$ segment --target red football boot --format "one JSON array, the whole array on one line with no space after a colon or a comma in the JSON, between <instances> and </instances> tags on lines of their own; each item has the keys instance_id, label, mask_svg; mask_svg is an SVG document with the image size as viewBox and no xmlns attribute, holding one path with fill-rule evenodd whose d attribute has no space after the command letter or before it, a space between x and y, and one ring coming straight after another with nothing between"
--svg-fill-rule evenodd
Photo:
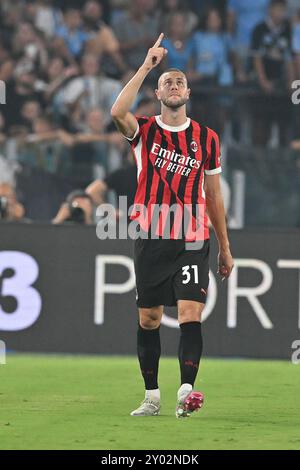
<instances>
[{"instance_id":1,"label":"red football boot","mask_svg":"<svg viewBox=\"0 0 300 470\"><path fill-rule=\"evenodd\" d=\"M193 391L184 396L180 396L177 403L176 412L176 417L179 418L185 417L189 417L192 412L197 411L201 408L202 408L204 401L204 397L203 393L195 391Z\"/></svg>"}]
</instances>

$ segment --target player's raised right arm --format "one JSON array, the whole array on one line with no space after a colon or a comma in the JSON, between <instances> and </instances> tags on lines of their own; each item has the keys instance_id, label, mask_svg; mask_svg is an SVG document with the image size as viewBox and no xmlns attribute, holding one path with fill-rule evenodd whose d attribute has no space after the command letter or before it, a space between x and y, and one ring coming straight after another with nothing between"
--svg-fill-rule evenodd
<instances>
[{"instance_id":1,"label":"player's raised right arm","mask_svg":"<svg viewBox=\"0 0 300 470\"><path fill-rule=\"evenodd\" d=\"M139 90L149 72L160 63L167 52L164 48L160 46L162 40L164 35L161 33L154 46L150 48L144 62L132 79L128 82L119 95L114 104L111 110L111 115L117 127L123 135L129 138L133 137L138 127L138 124L136 119L130 111L131 108L137 96Z\"/></svg>"}]
</instances>

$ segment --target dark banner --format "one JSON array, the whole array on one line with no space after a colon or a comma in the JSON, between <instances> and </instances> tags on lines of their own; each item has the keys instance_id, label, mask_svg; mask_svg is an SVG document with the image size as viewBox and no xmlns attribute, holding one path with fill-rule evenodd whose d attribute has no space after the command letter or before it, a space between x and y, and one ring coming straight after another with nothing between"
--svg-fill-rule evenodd
<instances>
[{"instance_id":1,"label":"dark banner","mask_svg":"<svg viewBox=\"0 0 300 470\"><path fill-rule=\"evenodd\" d=\"M4 341L7 350L42 352L121 354L135 354L136 345L137 309L135 303L135 283L133 265L133 240L98 240L95 227L34 225L1 223L0 228L0 340ZM300 338L300 307L299 298L300 242L299 231L231 231L230 236L235 262L235 268L229 280L221 283L216 273L217 261L217 246L212 235L210 262L211 270L208 300L205 311L203 325L206 355L266 358L291 358L294 346ZM161 330L163 354L176 356L179 332L176 318L176 309L166 309Z\"/></svg>"}]
</instances>

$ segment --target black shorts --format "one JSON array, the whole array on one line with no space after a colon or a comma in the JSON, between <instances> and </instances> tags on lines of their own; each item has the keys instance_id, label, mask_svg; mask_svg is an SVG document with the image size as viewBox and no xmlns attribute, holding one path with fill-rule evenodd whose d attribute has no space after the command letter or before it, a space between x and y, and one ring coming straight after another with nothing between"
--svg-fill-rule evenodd
<instances>
[{"instance_id":1,"label":"black shorts","mask_svg":"<svg viewBox=\"0 0 300 470\"><path fill-rule=\"evenodd\" d=\"M137 306L147 308L161 305L168 306L177 306L177 300L191 300L205 303L206 301L209 278L209 239L205 240L201 249L193 250L187 250L185 240L145 239L139 238L135 240L134 251L134 260L136 280L137 300Z\"/></svg>"}]
</instances>

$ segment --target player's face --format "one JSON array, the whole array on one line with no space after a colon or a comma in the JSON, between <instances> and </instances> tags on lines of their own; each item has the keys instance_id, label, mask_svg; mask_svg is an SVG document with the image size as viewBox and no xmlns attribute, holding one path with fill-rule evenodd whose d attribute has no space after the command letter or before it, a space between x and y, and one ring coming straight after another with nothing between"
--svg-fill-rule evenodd
<instances>
[{"instance_id":1,"label":"player's face","mask_svg":"<svg viewBox=\"0 0 300 470\"><path fill-rule=\"evenodd\" d=\"M162 75L159 80L158 87L156 91L157 98L167 107L174 109L177 109L186 104L189 98L190 90L187 86L187 81L184 75L176 72L170 72Z\"/></svg>"}]
</instances>

